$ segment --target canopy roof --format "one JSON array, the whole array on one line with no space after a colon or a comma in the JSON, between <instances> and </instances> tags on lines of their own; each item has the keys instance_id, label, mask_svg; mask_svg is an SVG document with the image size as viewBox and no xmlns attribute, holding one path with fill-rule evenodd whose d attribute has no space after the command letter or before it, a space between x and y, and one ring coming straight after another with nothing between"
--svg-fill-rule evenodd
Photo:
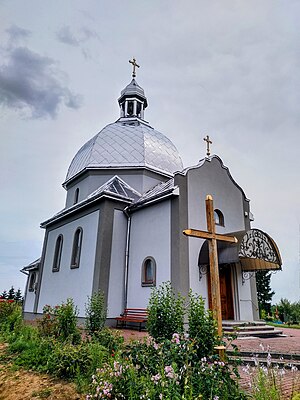
<instances>
[{"instance_id":1,"label":"canopy roof","mask_svg":"<svg viewBox=\"0 0 300 400\"><path fill-rule=\"evenodd\" d=\"M243 271L274 270L281 270L282 260L277 246L273 239L269 235L262 231L257 229L251 229L248 231L242 231L231 233L225 235L235 236L239 241L235 244L230 244L226 242L218 241L217 245L218 251L218 258L219 264L240 263ZM208 241L206 240L203 244L200 251L198 263L199 266L209 264Z\"/></svg>"}]
</instances>

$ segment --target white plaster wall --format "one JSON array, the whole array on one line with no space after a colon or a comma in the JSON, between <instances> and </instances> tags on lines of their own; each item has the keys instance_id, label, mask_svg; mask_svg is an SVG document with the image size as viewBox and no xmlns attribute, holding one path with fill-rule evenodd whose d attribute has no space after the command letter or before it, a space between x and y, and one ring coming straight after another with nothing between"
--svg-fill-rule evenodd
<instances>
[{"instance_id":1,"label":"white plaster wall","mask_svg":"<svg viewBox=\"0 0 300 400\"><path fill-rule=\"evenodd\" d=\"M165 201L142 209L132 215L132 220L130 240L129 265L128 307L137 307L145 308L147 307L152 288L150 287L142 287L141 282L142 265L144 260L147 256L153 257L156 262L156 287L162 283L170 280L170 266L171 262L170 245L171 237L170 233L171 219L171 210L170 201Z\"/></svg>"},{"instance_id":2,"label":"white plaster wall","mask_svg":"<svg viewBox=\"0 0 300 400\"><path fill-rule=\"evenodd\" d=\"M59 304L68 298L72 298L77 306L81 317L85 315L85 304L87 300L87 295L91 296L95 259L96 244L99 215L99 210L77 219L59 228L49 231L44 264L38 309L38 312L41 313L45 304L48 304L53 306ZM82 243L79 268L71 269L70 267L74 233L79 226L83 229ZM53 259L56 240L59 234L63 234L63 245L60 268L59 272L52 272Z\"/></svg>"},{"instance_id":3,"label":"white plaster wall","mask_svg":"<svg viewBox=\"0 0 300 400\"><path fill-rule=\"evenodd\" d=\"M239 300L240 320L246 320L250 321L254 319L253 312L253 307L250 280L245 280L244 284L242 281L242 273L240 265L237 265L236 269L237 271L237 280L239 297L238 302Z\"/></svg>"},{"instance_id":4,"label":"white plaster wall","mask_svg":"<svg viewBox=\"0 0 300 400\"><path fill-rule=\"evenodd\" d=\"M193 228L203 230L207 230L206 219L205 198L209 194L213 195L214 204L214 208L221 210L224 216L225 227L216 226L217 233L225 233L243 230L245 229L245 220L243 204L244 196L241 190L234 183L218 159L212 159L211 162L207 162L199 168L188 171L188 228ZM199 252L205 240L194 238L189 238L189 261L190 283L191 289L204 297L206 301L206 306L208 306L207 276L205 274L200 282L199 280L198 263ZM249 295L249 284L245 283L242 288L239 288L240 298L244 298L248 301L240 301L240 309L241 317L252 319L251 293ZM237 271L237 282L241 286L241 272L239 268ZM233 292L236 287L233 286Z\"/></svg>"},{"instance_id":5,"label":"white plaster wall","mask_svg":"<svg viewBox=\"0 0 300 400\"><path fill-rule=\"evenodd\" d=\"M123 302L124 298L124 279L125 257L126 241L127 223L127 219L123 212L124 211L116 210L114 212L113 233L111 254L110 271L108 295L108 318L113 318L119 315L123 310L124 306Z\"/></svg>"}]
</instances>

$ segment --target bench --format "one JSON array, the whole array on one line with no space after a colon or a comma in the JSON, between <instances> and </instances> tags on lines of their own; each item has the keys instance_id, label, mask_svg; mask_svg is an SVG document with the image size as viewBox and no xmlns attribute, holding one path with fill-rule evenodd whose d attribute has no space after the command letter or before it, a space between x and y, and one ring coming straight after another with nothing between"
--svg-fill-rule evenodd
<instances>
[{"instance_id":1,"label":"bench","mask_svg":"<svg viewBox=\"0 0 300 400\"><path fill-rule=\"evenodd\" d=\"M132 323L139 324L139 330L140 332L142 328L142 324L144 324L147 322L148 314L147 309L141 308L125 308L122 314L119 316L115 318L117 322L117 329L120 325L120 327L124 328L127 326L127 322Z\"/></svg>"}]
</instances>

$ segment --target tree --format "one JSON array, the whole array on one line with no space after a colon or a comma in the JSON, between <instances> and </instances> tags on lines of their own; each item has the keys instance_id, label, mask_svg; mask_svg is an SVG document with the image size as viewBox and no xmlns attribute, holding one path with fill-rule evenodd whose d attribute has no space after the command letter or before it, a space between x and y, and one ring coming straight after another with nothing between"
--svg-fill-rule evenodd
<instances>
[{"instance_id":1,"label":"tree","mask_svg":"<svg viewBox=\"0 0 300 400\"><path fill-rule=\"evenodd\" d=\"M8 293L8 297L6 297L10 300L14 300L15 298L15 291L13 286L9 289Z\"/></svg>"},{"instance_id":2,"label":"tree","mask_svg":"<svg viewBox=\"0 0 300 400\"><path fill-rule=\"evenodd\" d=\"M8 295L7 291L5 290L1 293L0 298L5 299L7 299Z\"/></svg>"},{"instance_id":3,"label":"tree","mask_svg":"<svg viewBox=\"0 0 300 400\"><path fill-rule=\"evenodd\" d=\"M18 303L22 303L23 301L22 293L19 287L18 289L15 293L14 300Z\"/></svg>"},{"instance_id":4,"label":"tree","mask_svg":"<svg viewBox=\"0 0 300 400\"><path fill-rule=\"evenodd\" d=\"M271 302L272 298L275 293L271 288L270 284L271 276L271 272L265 271L257 271L256 274L256 279L257 293L259 309L260 313L260 318L264 312L267 315L271 310Z\"/></svg>"}]
</instances>

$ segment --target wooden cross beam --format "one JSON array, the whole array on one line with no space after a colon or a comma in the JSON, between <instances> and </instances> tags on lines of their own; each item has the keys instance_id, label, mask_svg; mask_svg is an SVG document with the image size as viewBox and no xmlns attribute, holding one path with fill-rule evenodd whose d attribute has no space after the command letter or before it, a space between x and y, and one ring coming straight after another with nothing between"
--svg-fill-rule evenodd
<instances>
[{"instance_id":1,"label":"wooden cross beam","mask_svg":"<svg viewBox=\"0 0 300 400\"><path fill-rule=\"evenodd\" d=\"M218 334L221 338L222 332L222 319L221 306L220 287L219 276L218 261L217 244L217 240L223 241L231 243L237 243L238 241L236 237L234 237L216 233L215 228L214 212L213 199L211 195L206 195L206 211L207 227L207 231L203 231L194 229L187 229L183 231L184 235L198 238L202 238L208 240L209 252L210 271L211 281L211 289L212 311L215 319L217 320Z\"/></svg>"},{"instance_id":2,"label":"wooden cross beam","mask_svg":"<svg viewBox=\"0 0 300 400\"><path fill-rule=\"evenodd\" d=\"M134 58L131 60L129 60L129 63L131 63L133 67L132 77L135 78L136 76L136 69L134 68L138 67L137 68L141 67L136 63L136 59Z\"/></svg>"}]
</instances>

